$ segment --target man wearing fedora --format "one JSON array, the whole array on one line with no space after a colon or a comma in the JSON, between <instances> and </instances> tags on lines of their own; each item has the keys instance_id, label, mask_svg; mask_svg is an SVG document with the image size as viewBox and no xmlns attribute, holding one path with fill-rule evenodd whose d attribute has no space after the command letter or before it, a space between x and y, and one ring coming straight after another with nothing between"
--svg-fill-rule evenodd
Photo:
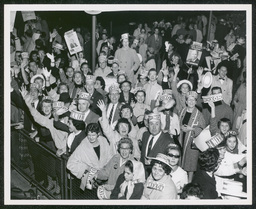
<instances>
[{"instance_id":1,"label":"man wearing fedora","mask_svg":"<svg viewBox=\"0 0 256 209\"><path fill-rule=\"evenodd\" d=\"M149 125L149 131L145 132L142 137L141 156L141 157L140 161L145 165L146 173L149 174L150 172L150 168L148 160L144 157L156 157L158 153L164 153L164 152L169 143L174 143L174 141L169 134L170 133L164 133L161 129L161 118L159 113L152 113L148 115Z\"/></svg>"}]
</instances>

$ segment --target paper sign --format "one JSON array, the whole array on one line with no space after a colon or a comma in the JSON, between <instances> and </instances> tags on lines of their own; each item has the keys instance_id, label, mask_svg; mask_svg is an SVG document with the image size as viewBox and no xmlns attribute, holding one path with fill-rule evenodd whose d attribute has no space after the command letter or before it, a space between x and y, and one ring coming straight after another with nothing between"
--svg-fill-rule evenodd
<instances>
[{"instance_id":1,"label":"paper sign","mask_svg":"<svg viewBox=\"0 0 256 209\"><path fill-rule=\"evenodd\" d=\"M189 51L186 59L186 63L192 65L198 66L200 60L202 55L202 51L201 51L194 49L189 49Z\"/></svg>"},{"instance_id":2,"label":"paper sign","mask_svg":"<svg viewBox=\"0 0 256 209\"><path fill-rule=\"evenodd\" d=\"M202 96L203 102L205 103L209 103L210 101L215 102L223 100L221 92L220 94L211 95L207 96Z\"/></svg>"},{"instance_id":3,"label":"paper sign","mask_svg":"<svg viewBox=\"0 0 256 209\"><path fill-rule=\"evenodd\" d=\"M16 16L16 11L11 11L10 14L10 32L13 32L14 25Z\"/></svg>"},{"instance_id":4,"label":"paper sign","mask_svg":"<svg viewBox=\"0 0 256 209\"><path fill-rule=\"evenodd\" d=\"M191 46L191 49L200 50L202 50L203 45L201 44L203 43L197 42L193 42Z\"/></svg>"},{"instance_id":5,"label":"paper sign","mask_svg":"<svg viewBox=\"0 0 256 209\"><path fill-rule=\"evenodd\" d=\"M77 111L72 111L70 117L71 118L76 119L74 120L85 121L86 116L85 115L84 113Z\"/></svg>"},{"instance_id":6,"label":"paper sign","mask_svg":"<svg viewBox=\"0 0 256 209\"><path fill-rule=\"evenodd\" d=\"M207 144L209 148L214 148L215 147L223 141L223 137L219 134L217 134L215 135L207 141L206 140L206 144Z\"/></svg>"},{"instance_id":7,"label":"paper sign","mask_svg":"<svg viewBox=\"0 0 256 209\"><path fill-rule=\"evenodd\" d=\"M22 12L23 21L25 22L29 20L36 20L36 16L34 11L22 11L21 14Z\"/></svg>"},{"instance_id":8,"label":"paper sign","mask_svg":"<svg viewBox=\"0 0 256 209\"><path fill-rule=\"evenodd\" d=\"M82 51L82 48L78 39L77 34L75 31L71 30L69 31L67 31L64 35L65 40L70 53L72 55Z\"/></svg>"}]
</instances>

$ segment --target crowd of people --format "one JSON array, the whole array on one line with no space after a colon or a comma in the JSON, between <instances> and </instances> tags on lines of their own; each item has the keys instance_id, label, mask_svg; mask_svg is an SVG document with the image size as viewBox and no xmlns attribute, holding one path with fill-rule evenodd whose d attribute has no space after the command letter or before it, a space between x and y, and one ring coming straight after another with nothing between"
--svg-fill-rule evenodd
<instances>
[{"instance_id":1,"label":"crowd of people","mask_svg":"<svg viewBox=\"0 0 256 209\"><path fill-rule=\"evenodd\" d=\"M96 66L92 66L91 32L83 33L80 27L74 28L83 51L70 55L60 24L49 29L47 22L40 17L40 13L36 13L36 19L25 21L24 31L18 31L15 27L11 33L11 71L11 123L18 129L25 129L31 138L59 156L68 155L67 168L74 178L81 179L80 189L97 190L99 199L141 199L145 200L160 199L211 199L246 198L247 139L246 128L246 61L245 32L242 27L244 19L234 23L230 17L209 19L203 15L187 18L180 16L170 22L163 20L151 23L138 23L133 34L125 33L117 37L109 35L107 29L98 24L96 30L96 47L97 59ZM28 166L35 179L56 195L60 193L60 184L55 170L50 173L43 173L38 164L55 162L32 155L33 149L21 147L20 154ZM242 182L241 191L239 186L234 187L233 192L223 189L221 182L228 181L231 186ZM207 27L211 24L209 35L207 38ZM203 143L208 147L204 149L199 146Z\"/></svg>"}]
</instances>

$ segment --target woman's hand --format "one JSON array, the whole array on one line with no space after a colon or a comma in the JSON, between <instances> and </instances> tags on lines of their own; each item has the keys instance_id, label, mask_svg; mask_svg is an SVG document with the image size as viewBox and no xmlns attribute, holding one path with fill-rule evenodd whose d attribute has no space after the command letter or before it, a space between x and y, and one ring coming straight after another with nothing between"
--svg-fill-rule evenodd
<instances>
[{"instance_id":1,"label":"woman's hand","mask_svg":"<svg viewBox=\"0 0 256 209\"><path fill-rule=\"evenodd\" d=\"M190 126L186 125L182 125L181 128L182 131L185 132L196 130Z\"/></svg>"},{"instance_id":2,"label":"woman's hand","mask_svg":"<svg viewBox=\"0 0 256 209\"><path fill-rule=\"evenodd\" d=\"M106 110L106 106L103 100L99 100L97 104L98 108L103 112L107 111Z\"/></svg>"},{"instance_id":3,"label":"woman's hand","mask_svg":"<svg viewBox=\"0 0 256 209\"><path fill-rule=\"evenodd\" d=\"M174 68L175 75L177 75L178 74L180 70L179 65L176 65Z\"/></svg>"},{"instance_id":4,"label":"woman's hand","mask_svg":"<svg viewBox=\"0 0 256 209\"><path fill-rule=\"evenodd\" d=\"M211 109L215 109L215 105L214 105L213 101L209 101L208 104L211 108Z\"/></svg>"}]
</instances>

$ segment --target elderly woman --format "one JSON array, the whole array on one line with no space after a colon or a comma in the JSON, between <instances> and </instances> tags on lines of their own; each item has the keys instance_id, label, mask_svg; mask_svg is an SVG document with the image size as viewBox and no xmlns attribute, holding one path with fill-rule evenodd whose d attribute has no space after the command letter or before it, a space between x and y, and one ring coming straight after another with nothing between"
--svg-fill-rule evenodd
<instances>
[{"instance_id":1,"label":"elderly woman","mask_svg":"<svg viewBox=\"0 0 256 209\"><path fill-rule=\"evenodd\" d=\"M141 199L148 200L154 200L163 199L167 200L173 199L177 199L177 192L176 187L170 176L171 168L169 163L170 159L169 157L161 153L160 153L158 154L157 154L156 158L151 158L152 173L150 175L147 179L147 180L144 186L144 190Z\"/></svg>"},{"instance_id":2,"label":"elderly woman","mask_svg":"<svg viewBox=\"0 0 256 209\"><path fill-rule=\"evenodd\" d=\"M169 144L166 151L166 155L170 158L169 162L172 169L170 175L177 189L178 194L180 194L182 191L184 187L188 182L188 177L187 172L182 169L179 165L179 162L181 158L181 151L179 147L175 144Z\"/></svg>"},{"instance_id":3,"label":"elderly woman","mask_svg":"<svg viewBox=\"0 0 256 209\"><path fill-rule=\"evenodd\" d=\"M198 136L205 127L205 121L203 116L201 112L195 107L197 100L198 94L194 91L189 91L186 95L186 101L187 107L183 108L179 116L180 116L180 121L181 133L179 139L179 143L180 143L183 150L183 153L181 166L184 170L188 172L188 179L189 183L192 181L193 173L197 168L197 162L199 153L199 149L193 148L193 139Z\"/></svg>"},{"instance_id":4,"label":"elderly woman","mask_svg":"<svg viewBox=\"0 0 256 209\"><path fill-rule=\"evenodd\" d=\"M124 173L121 174L118 178L115 187L112 192L110 198L113 199L140 199L142 195L144 187L145 177L144 167L142 163L138 161L132 160L128 160L125 164Z\"/></svg>"},{"instance_id":5,"label":"elderly woman","mask_svg":"<svg viewBox=\"0 0 256 209\"><path fill-rule=\"evenodd\" d=\"M124 34L121 36L122 48L118 49L115 53L115 58L119 60L120 66L120 70L125 71L126 75L127 75L128 79L132 84L132 86L134 86L136 82L135 83L134 73L138 68L140 63L139 58L135 50L130 48L129 45L129 34L127 33L128 34Z\"/></svg>"},{"instance_id":6,"label":"elderly woman","mask_svg":"<svg viewBox=\"0 0 256 209\"><path fill-rule=\"evenodd\" d=\"M100 182L107 181L104 185L98 187L98 195L99 199L109 199L112 191L114 187L117 180L118 176L124 172L125 163L129 160L133 160L134 158L132 157L133 151L133 144L130 138L122 138L118 143L117 149L118 153L114 155L104 167L97 173L97 178L96 176L95 180L98 185L103 183Z\"/></svg>"},{"instance_id":7,"label":"elderly woman","mask_svg":"<svg viewBox=\"0 0 256 209\"><path fill-rule=\"evenodd\" d=\"M92 178L92 176L106 165L113 155L111 153L109 144L106 138L100 135L100 129L99 125L95 123L90 123L92 124L88 124L86 131L86 138L83 140L70 157L67 163L67 167L78 179L82 179L82 182L85 182L88 189L91 189L91 183L89 182Z\"/></svg>"}]
</instances>

